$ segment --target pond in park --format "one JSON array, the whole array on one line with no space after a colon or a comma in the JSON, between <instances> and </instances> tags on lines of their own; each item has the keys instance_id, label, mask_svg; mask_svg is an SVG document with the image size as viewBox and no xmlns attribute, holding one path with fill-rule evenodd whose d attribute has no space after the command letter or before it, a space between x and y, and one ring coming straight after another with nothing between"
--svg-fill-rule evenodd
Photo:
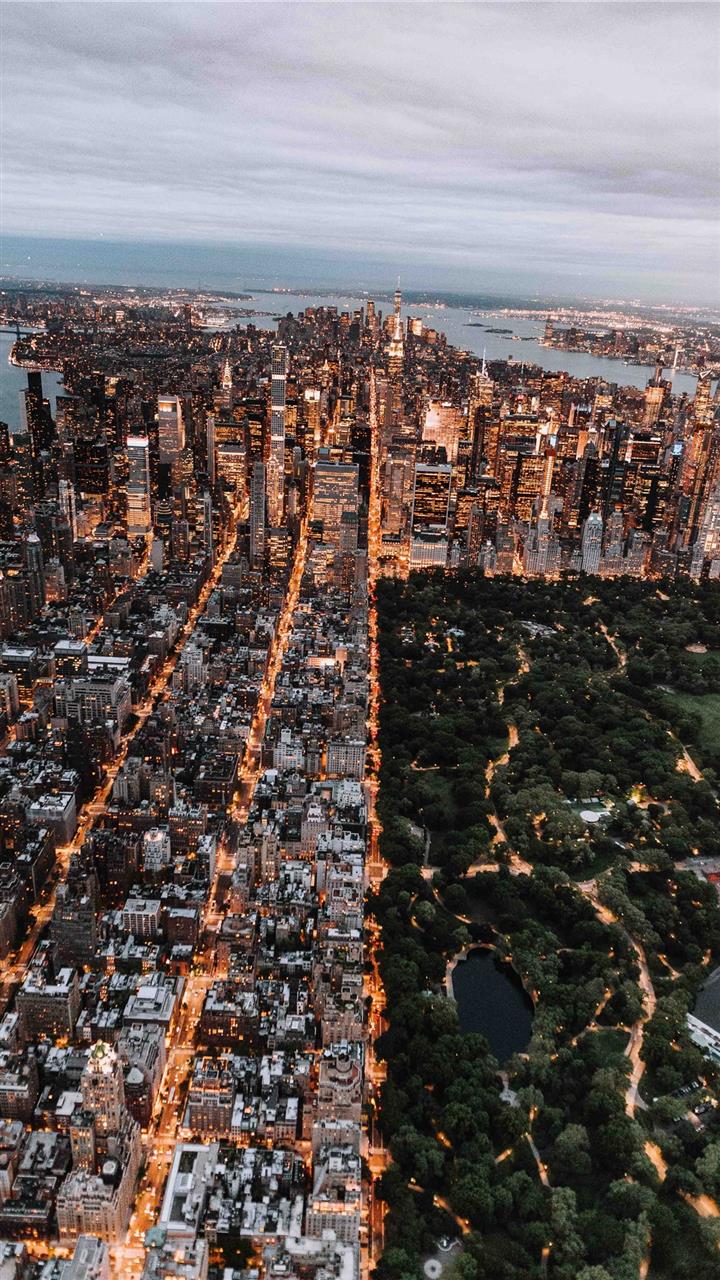
<instances>
[{"instance_id":1,"label":"pond in park","mask_svg":"<svg viewBox=\"0 0 720 1280\"><path fill-rule=\"evenodd\" d=\"M487 1039L494 1054L500 1063L505 1062L513 1053L522 1052L527 1048L532 1034L533 1004L512 967L499 961L494 950L486 947L475 947L456 964L452 972L452 991L457 1004L461 1031L480 1033Z\"/></svg>"}]
</instances>

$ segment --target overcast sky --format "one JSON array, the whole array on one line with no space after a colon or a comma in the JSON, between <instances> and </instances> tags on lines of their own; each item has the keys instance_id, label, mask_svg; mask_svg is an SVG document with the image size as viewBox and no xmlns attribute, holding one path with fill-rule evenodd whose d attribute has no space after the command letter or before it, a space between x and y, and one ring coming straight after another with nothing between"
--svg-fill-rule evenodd
<instances>
[{"instance_id":1,"label":"overcast sky","mask_svg":"<svg viewBox=\"0 0 720 1280\"><path fill-rule=\"evenodd\" d=\"M715 5L662 3L430 4L4 3L4 225L6 234L263 243L415 262L476 287L505 268L533 284L598 293L705 302L716 300L718 286L719 10Z\"/></svg>"}]
</instances>

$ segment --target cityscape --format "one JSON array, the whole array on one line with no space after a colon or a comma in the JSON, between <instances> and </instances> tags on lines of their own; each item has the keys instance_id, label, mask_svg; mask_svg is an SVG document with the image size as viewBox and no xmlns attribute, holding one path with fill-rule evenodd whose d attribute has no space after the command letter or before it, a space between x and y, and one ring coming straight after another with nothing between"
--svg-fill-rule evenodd
<instances>
[{"instance_id":1,"label":"cityscape","mask_svg":"<svg viewBox=\"0 0 720 1280\"><path fill-rule=\"evenodd\" d=\"M0 290L0 1280L716 1280L720 1275L720 313L709 281L717 223L697 121L713 98L700 48L720 33L704 5L40 4L8 4L10 117ZM541 104L537 89L563 74L567 84Z\"/></svg>"}]
</instances>

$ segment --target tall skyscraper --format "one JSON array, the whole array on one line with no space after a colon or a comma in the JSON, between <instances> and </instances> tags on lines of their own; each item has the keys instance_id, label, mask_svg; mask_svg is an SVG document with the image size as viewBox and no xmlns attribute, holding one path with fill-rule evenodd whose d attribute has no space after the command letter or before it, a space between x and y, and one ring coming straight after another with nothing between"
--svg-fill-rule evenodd
<instances>
[{"instance_id":1,"label":"tall skyscraper","mask_svg":"<svg viewBox=\"0 0 720 1280\"><path fill-rule=\"evenodd\" d=\"M223 404L226 409L231 410L232 406L233 386L232 373L229 361L226 359L223 367L223 371L221 380L222 398Z\"/></svg>"},{"instance_id":2,"label":"tall skyscraper","mask_svg":"<svg viewBox=\"0 0 720 1280\"><path fill-rule=\"evenodd\" d=\"M474 482L480 474L482 461L485 455L485 444L486 426L492 410L494 385L487 371L485 355L483 355L482 369L471 377L468 401L468 419L467 432L472 446L469 472L471 481Z\"/></svg>"},{"instance_id":3,"label":"tall skyscraper","mask_svg":"<svg viewBox=\"0 0 720 1280\"><path fill-rule=\"evenodd\" d=\"M37 533L30 533L27 537L24 544L24 550L26 566L33 583L33 593L39 601L44 602L45 598L45 586L44 559L41 541Z\"/></svg>"},{"instance_id":4,"label":"tall skyscraper","mask_svg":"<svg viewBox=\"0 0 720 1280\"><path fill-rule=\"evenodd\" d=\"M652 428L658 420L662 410L668 386L662 381L662 369L659 365L656 370L655 378L648 385L644 394L644 408L642 424L644 428Z\"/></svg>"},{"instance_id":5,"label":"tall skyscraper","mask_svg":"<svg viewBox=\"0 0 720 1280\"><path fill-rule=\"evenodd\" d=\"M321 391L316 388L306 388L304 395L306 414L306 431L305 448L306 454L310 459L315 457L321 445Z\"/></svg>"},{"instance_id":6,"label":"tall skyscraper","mask_svg":"<svg viewBox=\"0 0 720 1280\"><path fill-rule=\"evenodd\" d=\"M206 492L202 495L201 501L202 519L202 531L203 541L211 567L214 564L213 525L213 513L212 498L210 493Z\"/></svg>"},{"instance_id":7,"label":"tall skyscraper","mask_svg":"<svg viewBox=\"0 0 720 1280\"><path fill-rule=\"evenodd\" d=\"M151 528L151 504L149 458L149 442L147 436L129 436L127 440L128 477L127 482L127 526L129 535L145 534Z\"/></svg>"},{"instance_id":8,"label":"tall skyscraper","mask_svg":"<svg viewBox=\"0 0 720 1280\"><path fill-rule=\"evenodd\" d=\"M71 529L73 541L77 538L77 517L75 493L73 484L67 480L60 480L58 484L59 504L64 515Z\"/></svg>"},{"instance_id":9,"label":"tall skyscraper","mask_svg":"<svg viewBox=\"0 0 720 1280\"><path fill-rule=\"evenodd\" d=\"M271 366L271 418L270 445L267 469L267 504L269 524L274 527L282 524L284 500L285 435L286 404L287 350L283 344L278 343L273 346Z\"/></svg>"},{"instance_id":10,"label":"tall skyscraper","mask_svg":"<svg viewBox=\"0 0 720 1280\"><path fill-rule=\"evenodd\" d=\"M96 1041L92 1047L80 1083L84 1108L93 1114L96 1132L106 1135L118 1133L125 1110L124 1080L122 1064L115 1049L103 1041Z\"/></svg>"},{"instance_id":11,"label":"tall skyscraper","mask_svg":"<svg viewBox=\"0 0 720 1280\"><path fill-rule=\"evenodd\" d=\"M705 570L710 578L717 578L720 574L720 483L712 489L705 504L697 537L692 550L690 576L695 580L700 580Z\"/></svg>"},{"instance_id":12,"label":"tall skyscraper","mask_svg":"<svg viewBox=\"0 0 720 1280\"><path fill-rule=\"evenodd\" d=\"M250 554L251 564L254 569L259 569L263 567L265 551L265 539L266 469L262 461L256 461L253 465L251 484L250 507Z\"/></svg>"},{"instance_id":13,"label":"tall skyscraper","mask_svg":"<svg viewBox=\"0 0 720 1280\"><path fill-rule=\"evenodd\" d=\"M402 298L399 286L395 293L395 304L391 335L387 351L390 376L399 376L402 372L404 357L404 340L401 310Z\"/></svg>"},{"instance_id":14,"label":"tall skyscraper","mask_svg":"<svg viewBox=\"0 0 720 1280\"><path fill-rule=\"evenodd\" d=\"M692 410L694 422L702 426L711 425L713 412L712 407L712 380L708 372L703 372L698 379Z\"/></svg>"},{"instance_id":15,"label":"tall skyscraper","mask_svg":"<svg viewBox=\"0 0 720 1280\"><path fill-rule=\"evenodd\" d=\"M180 454L185 445L185 437L181 402L178 396L159 396L158 401L158 437L159 459L161 464L169 465L174 473L178 474Z\"/></svg>"},{"instance_id":16,"label":"tall skyscraper","mask_svg":"<svg viewBox=\"0 0 720 1280\"><path fill-rule=\"evenodd\" d=\"M415 468L415 476L412 513L412 532L425 528L446 531L448 522L452 468L449 464L429 465L418 463Z\"/></svg>"},{"instance_id":17,"label":"tall skyscraper","mask_svg":"<svg viewBox=\"0 0 720 1280\"><path fill-rule=\"evenodd\" d=\"M334 462L322 458L315 463L313 477L313 519L323 523L323 541L339 551L347 548L353 520L357 521L359 468L356 464Z\"/></svg>"},{"instance_id":18,"label":"tall skyscraper","mask_svg":"<svg viewBox=\"0 0 720 1280\"><path fill-rule=\"evenodd\" d=\"M599 512L591 512L583 524L582 539L582 571L589 574L595 574L599 572L602 549L603 527L603 522Z\"/></svg>"},{"instance_id":19,"label":"tall skyscraper","mask_svg":"<svg viewBox=\"0 0 720 1280\"><path fill-rule=\"evenodd\" d=\"M42 498L44 490L41 454L49 450L53 442L54 428L48 404L43 397L41 372L31 369L28 373L28 388L20 393L20 412L22 432L29 436L32 483L35 498Z\"/></svg>"},{"instance_id":20,"label":"tall skyscraper","mask_svg":"<svg viewBox=\"0 0 720 1280\"><path fill-rule=\"evenodd\" d=\"M208 414L206 424L207 471L211 486L214 487L216 480L216 443L215 418L213 414Z\"/></svg>"}]
</instances>

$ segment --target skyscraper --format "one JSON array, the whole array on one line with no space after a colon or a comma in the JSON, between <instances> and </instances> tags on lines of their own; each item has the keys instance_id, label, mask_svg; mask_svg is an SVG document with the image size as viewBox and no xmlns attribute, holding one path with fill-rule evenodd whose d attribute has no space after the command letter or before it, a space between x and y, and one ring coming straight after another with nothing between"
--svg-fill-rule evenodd
<instances>
[{"instance_id":1,"label":"skyscraper","mask_svg":"<svg viewBox=\"0 0 720 1280\"><path fill-rule=\"evenodd\" d=\"M169 465L174 473L178 473L180 454L185 444L185 437L181 402L178 396L159 396L158 401L158 437L159 459L161 464Z\"/></svg>"},{"instance_id":2,"label":"skyscraper","mask_svg":"<svg viewBox=\"0 0 720 1280\"><path fill-rule=\"evenodd\" d=\"M20 393L20 412L22 432L29 436L32 479L35 498L41 498L44 491L41 454L49 450L52 444L54 428L48 404L43 397L41 372L31 369L28 373L28 388Z\"/></svg>"},{"instance_id":3,"label":"skyscraper","mask_svg":"<svg viewBox=\"0 0 720 1280\"><path fill-rule=\"evenodd\" d=\"M322 459L315 464L313 479L313 519L323 522L323 541L339 551L345 549L353 519L357 520L359 468L357 464L343 463Z\"/></svg>"},{"instance_id":4,"label":"skyscraper","mask_svg":"<svg viewBox=\"0 0 720 1280\"><path fill-rule=\"evenodd\" d=\"M591 512L583 524L582 539L582 571L589 574L595 574L599 572L602 548L603 522L599 512Z\"/></svg>"},{"instance_id":5,"label":"skyscraper","mask_svg":"<svg viewBox=\"0 0 720 1280\"><path fill-rule=\"evenodd\" d=\"M414 533L417 529L428 528L447 531L452 471L450 464L429 465L418 463L415 468L415 477L412 512L412 528Z\"/></svg>"},{"instance_id":6,"label":"skyscraper","mask_svg":"<svg viewBox=\"0 0 720 1280\"><path fill-rule=\"evenodd\" d=\"M395 293L395 303L390 342L387 349L389 372L391 377L401 375L404 359L404 340L401 310L402 298L399 286Z\"/></svg>"},{"instance_id":7,"label":"skyscraper","mask_svg":"<svg viewBox=\"0 0 720 1280\"><path fill-rule=\"evenodd\" d=\"M473 482L478 478L485 453L485 428L492 409L494 385L487 372L485 355L483 355L482 369L471 376L468 404L468 421L467 430L471 445L470 478Z\"/></svg>"},{"instance_id":8,"label":"skyscraper","mask_svg":"<svg viewBox=\"0 0 720 1280\"><path fill-rule=\"evenodd\" d=\"M216 481L216 443L215 418L213 414L208 414L206 424L207 471L211 486L214 486Z\"/></svg>"},{"instance_id":9,"label":"skyscraper","mask_svg":"<svg viewBox=\"0 0 720 1280\"><path fill-rule=\"evenodd\" d=\"M223 368L221 382L223 406L230 411L232 407L233 386L232 373L229 362L226 358Z\"/></svg>"},{"instance_id":10,"label":"skyscraper","mask_svg":"<svg viewBox=\"0 0 720 1280\"><path fill-rule=\"evenodd\" d=\"M271 420L270 443L267 471L267 499L268 521L271 526L279 526L283 519L284 491L286 393L287 365L287 350L284 345L277 343L272 348L271 379Z\"/></svg>"},{"instance_id":11,"label":"skyscraper","mask_svg":"<svg viewBox=\"0 0 720 1280\"><path fill-rule=\"evenodd\" d=\"M202 521L202 533L203 541L211 567L214 563L213 526L213 513L212 498L210 493L206 492L202 495L201 501Z\"/></svg>"},{"instance_id":12,"label":"skyscraper","mask_svg":"<svg viewBox=\"0 0 720 1280\"><path fill-rule=\"evenodd\" d=\"M720 574L720 485L716 485L711 491L705 504L697 537L692 550L690 576L697 582L706 570L709 578L717 578Z\"/></svg>"},{"instance_id":13,"label":"skyscraper","mask_svg":"<svg viewBox=\"0 0 720 1280\"><path fill-rule=\"evenodd\" d=\"M102 1041L96 1041L91 1050L80 1083L84 1106L94 1117L96 1132L104 1135L118 1133L125 1110L124 1084L122 1064L116 1051L108 1044Z\"/></svg>"},{"instance_id":14,"label":"skyscraper","mask_svg":"<svg viewBox=\"0 0 720 1280\"><path fill-rule=\"evenodd\" d=\"M316 456L321 444L321 394L318 388L306 388L304 395L306 414L306 427L305 450L307 456L312 459Z\"/></svg>"},{"instance_id":15,"label":"skyscraper","mask_svg":"<svg viewBox=\"0 0 720 1280\"><path fill-rule=\"evenodd\" d=\"M658 420L662 410L668 386L662 381L662 369L658 365L655 377L648 385L644 394L644 410L642 424L644 428L652 428Z\"/></svg>"},{"instance_id":16,"label":"skyscraper","mask_svg":"<svg viewBox=\"0 0 720 1280\"><path fill-rule=\"evenodd\" d=\"M150 471L149 470L149 442L147 436L129 436L127 440L128 475L127 484L127 526L129 535L145 534L151 527Z\"/></svg>"},{"instance_id":17,"label":"skyscraper","mask_svg":"<svg viewBox=\"0 0 720 1280\"><path fill-rule=\"evenodd\" d=\"M252 567L256 569L262 568L264 562L265 546L265 537L266 469L262 461L256 461L253 465L251 484L250 505L250 557Z\"/></svg>"},{"instance_id":18,"label":"skyscraper","mask_svg":"<svg viewBox=\"0 0 720 1280\"><path fill-rule=\"evenodd\" d=\"M77 517L75 493L73 484L67 480L60 480L58 484L59 503L65 517L71 529L73 541L77 538Z\"/></svg>"}]
</instances>

